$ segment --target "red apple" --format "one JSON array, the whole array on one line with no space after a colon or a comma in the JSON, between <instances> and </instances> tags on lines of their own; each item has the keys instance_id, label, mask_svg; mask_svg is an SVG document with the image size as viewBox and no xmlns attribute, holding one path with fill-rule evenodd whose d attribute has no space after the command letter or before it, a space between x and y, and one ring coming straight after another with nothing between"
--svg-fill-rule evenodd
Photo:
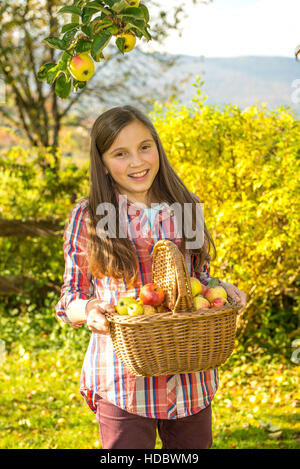
<instances>
[{"instance_id":1,"label":"red apple","mask_svg":"<svg viewBox=\"0 0 300 469\"><path fill-rule=\"evenodd\" d=\"M219 307L229 302L224 298L222 297L220 298L215 298L211 303L211 307Z\"/></svg>"},{"instance_id":2,"label":"red apple","mask_svg":"<svg viewBox=\"0 0 300 469\"><path fill-rule=\"evenodd\" d=\"M143 286L140 291L140 296L139 294L140 299L144 305L158 306L161 305L165 298L165 293L163 289L157 285L153 283L148 283Z\"/></svg>"}]
</instances>

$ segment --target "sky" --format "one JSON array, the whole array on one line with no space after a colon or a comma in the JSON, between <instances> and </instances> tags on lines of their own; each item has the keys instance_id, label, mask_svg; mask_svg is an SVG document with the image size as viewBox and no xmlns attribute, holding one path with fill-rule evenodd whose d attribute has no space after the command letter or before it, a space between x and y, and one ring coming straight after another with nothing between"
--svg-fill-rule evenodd
<instances>
[{"instance_id":1,"label":"sky","mask_svg":"<svg viewBox=\"0 0 300 469\"><path fill-rule=\"evenodd\" d=\"M178 32L172 32L162 45L155 44L155 51L166 52L173 54L184 54L193 56L218 57L232 57L253 55L260 56L275 56L294 57L295 48L300 42L300 0L214 0L209 4L200 4L192 8L188 19L184 21L182 37L178 37ZM164 0L164 4L171 4L173 0ZM142 48L146 50L149 49L149 44Z\"/></svg>"}]
</instances>

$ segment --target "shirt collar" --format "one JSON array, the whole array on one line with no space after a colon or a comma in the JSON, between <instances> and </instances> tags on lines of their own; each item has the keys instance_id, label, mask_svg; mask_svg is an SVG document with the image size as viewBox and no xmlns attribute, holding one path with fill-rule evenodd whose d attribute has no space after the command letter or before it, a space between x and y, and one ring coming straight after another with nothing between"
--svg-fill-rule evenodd
<instances>
[{"instance_id":1,"label":"shirt collar","mask_svg":"<svg viewBox=\"0 0 300 469\"><path fill-rule=\"evenodd\" d=\"M143 210L143 208L134 203L129 201L127 197L119 193L119 192L116 188L115 191L119 207L124 209L126 203L126 210L130 219L137 217L139 217ZM174 212L169 206L166 202L162 202L159 209L158 210L158 216L160 221L161 221L169 217L174 215Z\"/></svg>"}]
</instances>

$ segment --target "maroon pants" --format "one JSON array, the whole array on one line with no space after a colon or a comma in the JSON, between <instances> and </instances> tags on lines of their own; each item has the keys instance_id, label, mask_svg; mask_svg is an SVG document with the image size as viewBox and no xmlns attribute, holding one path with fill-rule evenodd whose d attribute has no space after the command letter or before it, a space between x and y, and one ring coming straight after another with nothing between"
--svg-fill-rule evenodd
<instances>
[{"instance_id":1,"label":"maroon pants","mask_svg":"<svg viewBox=\"0 0 300 469\"><path fill-rule=\"evenodd\" d=\"M209 449L212 444L211 405L193 415L173 420L149 418L129 413L100 397L96 404L97 408L96 419L99 425L101 441L103 449L155 449L156 437L156 428L161 438L163 449Z\"/></svg>"}]
</instances>

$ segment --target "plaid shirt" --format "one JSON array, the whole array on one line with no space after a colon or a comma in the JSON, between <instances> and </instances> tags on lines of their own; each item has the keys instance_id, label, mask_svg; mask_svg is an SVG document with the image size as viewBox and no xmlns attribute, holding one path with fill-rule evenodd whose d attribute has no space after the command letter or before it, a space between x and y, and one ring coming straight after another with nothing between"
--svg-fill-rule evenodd
<instances>
[{"instance_id":1,"label":"plaid shirt","mask_svg":"<svg viewBox=\"0 0 300 469\"><path fill-rule=\"evenodd\" d=\"M95 413L97 394L119 407L131 413L151 418L168 419L175 419L195 414L210 404L217 390L218 384L218 368L201 372L151 377L138 377L129 372L114 351L110 335L91 333L90 341L84 359L80 381L80 390L91 410ZM81 199L72 209L64 234L64 251L65 265L64 282L61 289L61 297L55 308L58 318L76 328L82 325L73 325L66 315L67 306L75 299L87 299L94 297L105 303L116 304L124 296L133 296L138 297L141 286L151 281L152 261L151 253L157 239L169 239L179 246L182 239L174 237L173 213L167 208L158 210L152 231L145 211L137 207L116 191L119 207L125 207L125 211L119 211L127 216L128 228L127 235L133 242L138 256L139 264L137 280L134 288L128 288L124 280L116 280L110 277L94 278L89 270L87 254L87 242L88 236L86 222L88 214L88 198ZM206 285L209 279L210 268L208 260L200 271L194 271L195 256L187 255L185 259L191 276L195 276ZM143 232L143 236L136 235Z\"/></svg>"}]
</instances>

